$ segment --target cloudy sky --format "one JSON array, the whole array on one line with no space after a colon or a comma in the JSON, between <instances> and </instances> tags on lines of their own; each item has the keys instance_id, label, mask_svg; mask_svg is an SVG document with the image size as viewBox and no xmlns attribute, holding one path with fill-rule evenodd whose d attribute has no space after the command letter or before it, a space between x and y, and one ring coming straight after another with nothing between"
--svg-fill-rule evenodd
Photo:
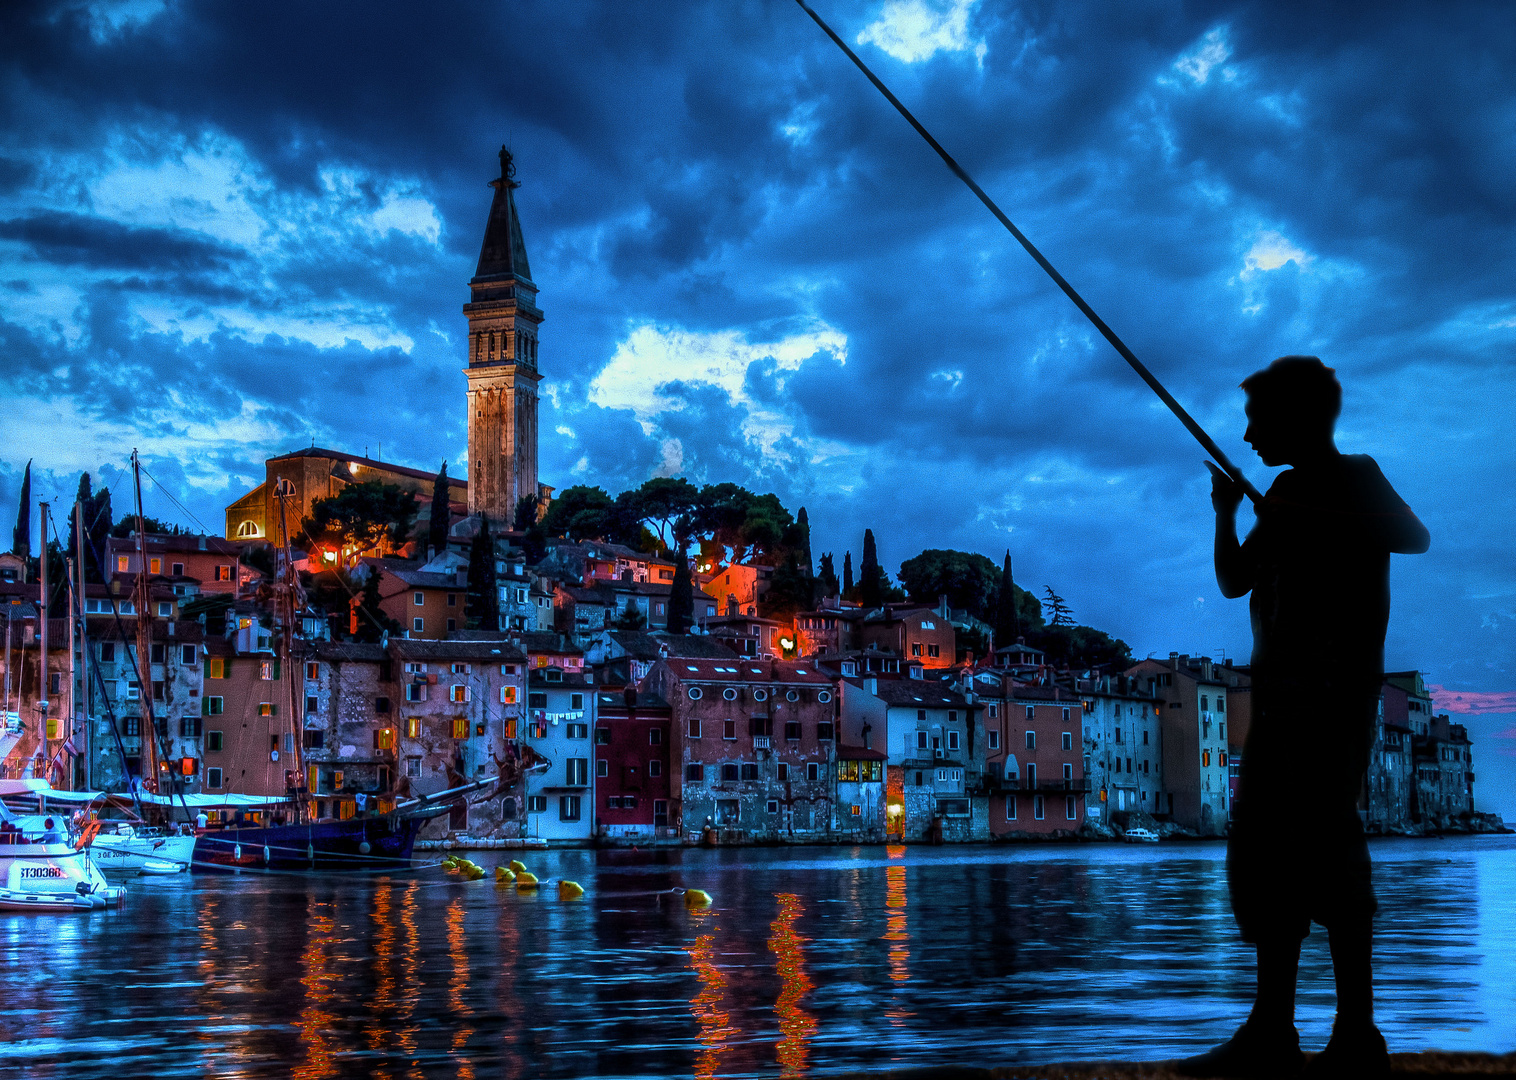
<instances>
[{"instance_id":1,"label":"cloudy sky","mask_svg":"<svg viewBox=\"0 0 1516 1080\"><path fill-rule=\"evenodd\" d=\"M927 546L1012 554L1023 586L1056 588L1078 616L1151 653L1248 654L1245 603L1222 600L1210 572L1208 484L1199 449L1027 257L796 6L784 0L674 4L229 5L57 0L0 7L0 390L7 402L0 505L13 514L22 465L35 458L37 492L68 501L82 469L111 483L136 445L153 476L148 512L219 531L222 507L260 479L264 457L314 443L426 468L465 457L463 316L502 142L518 160L518 203L543 310L542 480L620 490L655 474L742 483L809 509L816 551L858 552L870 526L889 569ZM1478 799L1516 817L1516 702L1516 565L1512 558L1516 314L1516 38L1504 5L1375 6L1361 16L1326 5L817 0L825 15L1263 487L1270 477L1242 442L1240 378L1282 353L1318 353L1346 384L1339 445L1373 455L1434 534L1430 554L1396 560L1388 666L1421 669L1477 737Z\"/></svg>"}]
</instances>

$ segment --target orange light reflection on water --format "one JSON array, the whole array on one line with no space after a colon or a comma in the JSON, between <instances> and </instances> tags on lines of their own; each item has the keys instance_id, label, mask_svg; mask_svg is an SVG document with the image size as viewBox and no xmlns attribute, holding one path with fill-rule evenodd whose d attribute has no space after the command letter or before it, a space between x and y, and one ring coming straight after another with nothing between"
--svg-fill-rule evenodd
<instances>
[{"instance_id":1,"label":"orange light reflection on water","mask_svg":"<svg viewBox=\"0 0 1516 1080\"><path fill-rule=\"evenodd\" d=\"M893 982L903 983L909 980L909 935L907 927L907 867L903 865L886 866L886 931L882 939L890 943L888 955L889 977ZM885 1014L895 1026L902 1026L904 1020L914 1014L898 1006L892 1009L886 1010Z\"/></svg>"},{"instance_id":2,"label":"orange light reflection on water","mask_svg":"<svg viewBox=\"0 0 1516 1080\"><path fill-rule=\"evenodd\" d=\"M408 1022L396 1030L398 1043L403 1053L410 1057L410 1069L406 1075L419 1079L422 1075L416 1058L418 1025L413 1020L416 1008L421 996L422 988L419 971L421 965L419 935L416 919L416 911L420 883L412 880L401 902L401 925L404 931L404 940L402 969L404 973L403 992L399 1000L397 1019Z\"/></svg>"},{"instance_id":3,"label":"orange light reflection on water","mask_svg":"<svg viewBox=\"0 0 1516 1080\"><path fill-rule=\"evenodd\" d=\"M374 975L375 991L368 1004L374 1015L374 1022L367 1026L366 1035L368 1046L376 1061L385 1060L389 1031L388 1016L395 1003L394 950L395 931L392 921L393 906L392 887L387 881L376 888L372 918L375 925ZM375 1064L372 1075L379 1080L389 1080L391 1074L387 1066Z\"/></svg>"},{"instance_id":4,"label":"orange light reflection on water","mask_svg":"<svg viewBox=\"0 0 1516 1080\"><path fill-rule=\"evenodd\" d=\"M329 1033L336 1015L325 1008L335 999L334 985L336 976L332 969L329 950L336 944L335 928L336 922L333 905L320 903L312 899L307 915L308 939L302 958L304 973L301 980L306 992L306 1004L295 1024L306 1050L306 1060L292 1071L298 1080L311 1080L338 1075Z\"/></svg>"},{"instance_id":5,"label":"orange light reflection on water","mask_svg":"<svg viewBox=\"0 0 1516 1080\"><path fill-rule=\"evenodd\" d=\"M777 1043L777 1057L782 1077L801 1077L806 1071L810 1042L818 1026L816 1019L802 1007L802 1000L814 986L805 971L803 945L806 940L795 928L795 922L803 912L802 902L796 894L775 894L779 904L779 914L772 923L768 947L775 954L781 981L781 990L776 1005L782 1039Z\"/></svg>"},{"instance_id":6,"label":"orange light reflection on water","mask_svg":"<svg viewBox=\"0 0 1516 1080\"><path fill-rule=\"evenodd\" d=\"M730 1022L730 1015L725 1006L726 977L715 962L714 934L700 934L687 950L701 985L699 992L691 999L690 1006L699 1026L698 1037L702 1048L697 1052L694 1074L698 1080L706 1080L717 1075L721 1056L738 1030ZM696 918L703 920L712 916L696 913Z\"/></svg>"},{"instance_id":7,"label":"orange light reflection on water","mask_svg":"<svg viewBox=\"0 0 1516 1080\"><path fill-rule=\"evenodd\" d=\"M465 947L464 926L465 911L461 897L454 899L448 908L446 918L449 955L452 965L452 978L449 984L450 997L449 1002L454 1017L460 1018L460 1024L455 1030L451 1046L452 1054L458 1062L457 1075L463 1080L473 1080L475 1074L473 1064L464 1050L474 1028L462 1024L461 1019L472 1015L472 1010L465 1004L464 993L469 983L469 958Z\"/></svg>"}]
</instances>

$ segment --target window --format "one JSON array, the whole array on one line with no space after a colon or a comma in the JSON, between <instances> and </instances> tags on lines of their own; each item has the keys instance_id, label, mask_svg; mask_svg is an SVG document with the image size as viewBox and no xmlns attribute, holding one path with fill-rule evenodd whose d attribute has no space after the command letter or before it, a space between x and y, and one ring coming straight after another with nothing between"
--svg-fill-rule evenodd
<instances>
[{"instance_id":1,"label":"window","mask_svg":"<svg viewBox=\"0 0 1516 1080\"><path fill-rule=\"evenodd\" d=\"M1075 797L1071 795L1066 797L1066 819L1072 821L1076 819L1076 810Z\"/></svg>"},{"instance_id":2,"label":"window","mask_svg":"<svg viewBox=\"0 0 1516 1080\"><path fill-rule=\"evenodd\" d=\"M166 645L161 643L155 643L150 645L150 662L156 664L162 664L166 662Z\"/></svg>"},{"instance_id":3,"label":"window","mask_svg":"<svg viewBox=\"0 0 1516 1080\"><path fill-rule=\"evenodd\" d=\"M1028 789L1035 789L1037 785L1037 768L1036 763L1028 762L1025 768L1026 776L1026 784Z\"/></svg>"},{"instance_id":4,"label":"window","mask_svg":"<svg viewBox=\"0 0 1516 1080\"><path fill-rule=\"evenodd\" d=\"M408 702L418 702L426 700L426 694L427 686L423 683L407 683L405 686L405 700Z\"/></svg>"},{"instance_id":5,"label":"window","mask_svg":"<svg viewBox=\"0 0 1516 1080\"><path fill-rule=\"evenodd\" d=\"M1147 730L1142 731L1142 745L1147 746L1149 743L1149 734Z\"/></svg>"},{"instance_id":6,"label":"window","mask_svg":"<svg viewBox=\"0 0 1516 1080\"><path fill-rule=\"evenodd\" d=\"M222 714L224 702L222 697L218 696L211 696L203 699L206 704L205 711L207 715L217 715Z\"/></svg>"},{"instance_id":7,"label":"window","mask_svg":"<svg viewBox=\"0 0 1516 1080\"><path fill-rule=\"evenodd\" d=\"M527 813L539 813L546 812L547 808L547 800L546 796L527 796Z\"/></svg>"},{"instance_id":8,"label":"window","mask_svg":"<svg viewBox=\"0 0 1516 1080\"><path fill-rule=\"evenodd\" d=\"M989 730L987 733L987 740L988 750L999 750L999 730Z\"/></svg>"},{"instance_id":9,"label":"window","mask_svg":"<svg viewBox=\"0 0 1516 1080\"><path fill-rule=\"evenodd\" d=\"M1063 778L1065 783L1065 787L1071 786L1073 775L1073 767L1071 763L1063 763ZM1130 771L1130 759L1128 759L1128 771Z\"/></svg>"},{"instance_id":10,"label":"window","mask_svg":"<svg viewBox=\"0 0 1516 1080\"><path fill-rule=\"evenodd\" d=\"M820 763L816 762L808 762L806 765L806 780L814 782L820 778Z\"/></svg>"},{"instance_id":11,"label":"window","mask_svg":"<svg viewBox=\"0 0 1516 1080\"><path fill-rule=\"evenodd\" d=\"M180 718L180 737L200 737L202 733L202 722L200 716L188 716Z\"/></svg>"},{"instance_id":12,"label":"window","mask_svg":"<svg viewBox=\"0 0 1516 1080\"><path fill-rule=\"evenodd\" d=\"M425 598L423 591L417 591L413 593L413 606L424 606Z\"/></svg>"},{"instance_id":13,"label":"window","mask_svg":"<svg viewBox=\"0 0 1516 1080\"><path fill-rule=\"evenodd\" d=\"M740 776L740 768L738 763L729 762L721 764L721 780L724 782L735 782L739 780Z\"/></svg>"},{"instance_id":14,"label":"window","mask_svg":"<svg viewBox=\"0 0 1516 1080\"><path fill-rule=\"evenodd\" d=\"M124 573L129 571L129 556L122 555L117 557L117 572Z\"/></svg>"},{"instance_id":15,"label":"window","mask_svg":"<svg viewBox=\"0 0 1516 1080\"><path fill-rule=\"evenodd\" d=\"M701 737L701 723L699 717L690 717L688 720L688 738L697 739Z\"/></svg>"},{"instance_id":16,"label":"window","mask_svg":"<svg viewBox=\"0 0 1516 1080\"><path fill-rule=\"evenodd\" d=\"M654 800L654 826L666 828L668 825L668 800Z\"/></svg>"},{"instance_id":17,"label":"window","mask_svg":"<svg viewBox=\"0 0 1516 1080\"><path fill-rule=\"evenodd\" d=\"M948 731L948 749L955 751L960 749L960 734L957 730Z\"/></svg>"},{"instance_id":18,"label":"window","mask_svg":"<svg viewBox=\"0 0 1516 1080\"><path fill-rule=\"evenodd\" d=\"M304 749L322 749L324 746L324 732L320 730L307 730L303 732L303 745Z\"/></svg>"},{"instance_id":19,"label":"window","mask_svg":"<svg viewBox=\"0 0 1516 1080\"><path fill-rule=\"evenodd\" d=\"M385 714L389 713L391 705L389 697L384 696L375 697L374 708L376 714Z\"/></svg>"},{"instance_id":20,"label":"window","mask_svg":"<svg viewBox=\"0 0 1516 1080\"><path fill-rule=\"evenodd\" d=\"M1061 734L1061 747L1064 751L1068 751L1072 750L1072 733L1066 731Z\"/></svg>"},{"instance_id":21,"label":"window","mask_svg":"<svg viewBox=\"0 0 1516 1080\"><path fill-rule=\"evenodd\" d=\"M566 737L570 739L588 739L588 725L585 723L570 723L566 725ZM598 734L601 729L597 729L597 743L598 741Z\"/></svg>"},{"instance_id":22,"label":"window","mask_svg":"<svg viewBox=\"0 0 1516 1080\"><path fill-rule=\"evenodd\" d=\"M661 777L661 761L654 759L648 760L647 771L648 778Z\"/></svg>"},{"instance_id":23,"label":"window","mask_svg":"<svg viewBox=\"0 0 1516 1080\"><path fill-rule=\"evenodd\" d=\"M755 781L759 779L758 770L758 765L755 763L741 763L741 779L744 781Z\"/></svg>"},{"instance_id":24,"label":"window","mask_svg":"<svg viewBox=\"0 0 1516 1080\"><path fill-rule=\"evenodd\" d=\"M1115 736L1114 741L1118 744L1122 744L1124 740L1123 731L1119 726L1115 730Z\"/></svg>"},{"instance_id":25,"label":"window","mask_svg":"<svg viewBox=\"0 0 1516 1080\"><path fill-rule=\"evenodd\" d=\"M181 648L181 664L186 665L193 665L196 661L196 647L193 645L183 645Z\"/></svg>"},{"instance_id":26,"label":"window","mask_svg":"<svg viewBox=\"0 0 1516 1080\"><path fill-rule=\"evenodd\" d=\"M1033 796L1033 803L1034 819L1039 820L1044 820L1044 797L1040 795Z\"/></svg>"},{"instance_id":27,"label":"window","mask_svg":"<svg viewBox=\"0 0 1516 1080\"><path fill-rule=\"evenodd\" d=\"M776 814L779 809L779 804L777 800L769 799L766 803L766 811L770 814Z\"/></svg>"},{"instance_id":28,"label":"window","mask_svg":"<svg viewBox=\"0 0 1516 1080\"><path fill-rule=\"evenodd\" d=\"M1036 746L1036 735L1035 731L1027 731L1025 735L1026 748L1029 750L1035 750Z\"/></svg>"},{"instance_id":29,"label":"window","mask_svg":"<svg viewBox=\"0 0 1516 1080\"><path fill-rule=\"evenodd\" d=\"M318 712L319 706L318 696L312 695L307 695L305 700L306 704L305 710L307 714L313 714Z\"/></svg>"},{"instance_id":30,"label":"window","mask_svg":"<svg viewBox=\"0 0 1516 1080\"><path fill-rule=\"evenodd\" d=\"M450 607L457 607L457 593L446 593L446 604Z\"/></svg>"},{"instance_id":31,"label":"window","mask_svg":"<svg viewBox=\"0 0 1516 1080\"><path fill-rule=\"evenodd\" d=\"M1225 713L1225 700L1221 695L1217 695L1216 702L1216 707L1215 711L1219 713Z\"/></svg>"},{"instance_id":32,"label":"window","mask_svg":"<svg viewBox=\"0 0 1516 1080\"><path fill-rule=\"evenodd\" d=\"M412 716L404 719L405 727L406 737L410 739L417 739L421 737L421 717Z\"/></svg>"},{"instance_id":33,"label":"window","mask_svg":"<svg viewBox=\"0 0 1516 1080\"><path fill-rule=\"evenodd\" d=\"M272 661L263 661L260 665L260 679L264 681L274 681L279 679L280 673L280 664L278 660Z\"/></svg>"},{"instance_id":34,"label":"window","mask_svg":"<svg viewBox=\"0 0 1516 1080\"><path fill-rule=\"evenodd\" d=\"M911 655L914 657L920 657L922 654L922 647L920 643L911 643Z\"/></svg>"},{"instance_id":35,"label":"window","mask_svg":"<svg viewBox=\"0 0 1516 1080\"><path fill-rule=\"evenodd\" d=\"M140 735L140 718L133 716L121 717L121 733L125 736L136 736Z\"/></svg>"},{"instance_id":36,"label":"window","mask_svg":"<svg viewBox=\"0 0 1516 1080\"><path fill-rule=\"evenodd\" d=\"M232 581L232 566L228 564L222 564L215 566L214 571L213 580L229 582Z\"/></svg>"},{"instance_id":37,"label":"window","mask_svg":"<svg viewBox=\"0 0 1516 1080\"><path fill-rule=\"evenodd\" d=\"M584 708L584 695L581 693L570 693L570 711L582 711Z\"/></svg>"},{"instance_id":38,"label":"window","mask_svg":"<svg viewBox=\"0 0 1516 1080\"><path fill-rule=\"evenodd\" d=\"M566 762L566 782L568 786L586 786L588 782L588 759L580 758L568 758Z\"/></svg>"},{"instance_id":39,"label":"window","mask_svg":"<svg viewBox=\"0 0 1516 1080\"><path fill-rule=\"evenodd\" d=\"M935 658L939 656L939 646L936 644L929 644L927 648L928 658Z\"/></svg>"},{"instance_id":40,"label":"window","mask_svg":"<svg viewBox=\"0 0 1516 1080\"><path fill-rule=\"evenodd\" d=\"M662 728L653 728L649 730L649 745L661 745L662 741Z\"/></svg>"},{"instance_id":41,"label":"window","mask_svg":"<svg viewBox=\"0 0 1516 1080\"><path fill-rule=\"evenodd\" d=\"M451 729L451 734L454 739L463 739L469 737L469 723L466 717L457 717L452 720Z\"/></svg>"},{"instance_id":42,"label":"window","mask_svg":"<svg viewBox=\"0 0 1516 1080\"><path fill-rule=\"evenodd\" d=\"M470 688L461 684L454 684L450 687L449 696L449 701L456 703L464 703L471 700Z\"/></svg>"},{"instance_id":43,"label":"window","mask_svg":"<svg viewBox=\"0 0 1516 1080\"><path fill-rule=\"evenodd\" d=\"M833 729L834 725L830 722L818 722L817 727L817 739L821 742L829 742L833 740Z\"/></svg>"},{"instance_id":44,"label":"window","mask_svg":"<svg viewBox=\"0 0 1516 1080\"><path fill-rule=\"evenodd\" d=\"M533 692L528 694L528 706L532 709L545 709L547 706L547 696L546 692Z\"/></svg>"},{"instance_id":45,"label":"window","mask_svg":"<svg viewBox=\"0 0 1516 1080\"><path fill-rule=\"evenodd\" d=\"M622 799L618 796L608 796L606 800L606 805L607 809L620 809L622 805Z\"/></svg>"},{"instance_id":46,"label":"window","mask_svg":"<svg viewBox=\"0 0 1516 1080\"><path fill-rule=\"evenodd\" d=\"M99 650L99 657L102 663L112 663L115 659L115 642L101 642Z\"/></svg>"},{"instance_id":47,"label":"window","mask_svg":"<svg viewBox=\"0 0 1516 1080\"><path fill-rule=\"evenodd\" d=\"M218 767L209 767L206 771L205 787L209 789L221 789L223 782L223 770Z\"/></svg>"},{"instance_id":48,"label":"window","mask_svg":"<svg viewBox=\"0 0 1516 1080\"><path fill-rule=\"evenodd\" d=\"M424 618L418 616L413 618L412 629L414 633L423 633L425 627Z\"/></svg>"},{"instance_id":49,"label":"window","mask_svg":"<svg viewBox=\"0 0 1516 1080\"><path fill-rule=\"evenodd\" d=\"M767 700L769 691L759 688L753 690L753 697L755 701L762 702Z\"/></svg>"},{"instance_id":50,"label":"window","mask_svg":"<svg viewBox=\"0 0 1516 1080\"><path fill-rule=\"evenodd\" d=\"M168 618L172 617L173 611L173 606L171 602L160 601L157 606L157 613L160 618Z\"/></svg>"},{"instance_id":51,"label":"window","mask_svg":"<svg viewBox=\"0 0 1516 1080\"><path fill-rule=\"evenodd\" d=\"M788 741L799 741L801 738L801 724L797 721L789 721L785 723L785 739Z\"/></svg>"},{"instance_id":52,"label":"window","mask_svg":"<svg viewBox=\"0 0 1516 1080\"><path fill-rule=\"evenodd\" d=\"M452 618L448 618L446 621L446 627L447 631L452 632L457 629L456 623L456 619Z\"/></svg>"},{"instance_id":53,"label":"window","mask_svg":"<svg viewBox=\"0 0 1516 1080\"><path fill-rule=\"evenodd\" d=\"M699 783L703 781L703 764L696 762L686 764L684 774L684 778L686 782Z\"/></svg>"},{"instance_id":54,"label":"window","mask_svg":"<svg viewBox=\"0 0 1516 1080\"><path fill-rule=\"evenodd\" d=\"M162 574L162 559L158 557L149 558L149 574Z\"/></svg>"},{"instance_id":55,"label":"window","mask_svg":"<svg viewBox=\"0 0 1516 1080\"><path fill-rule=\"evenodd\" d=\"M224 741L223 732L218 730L214 730L206 733L206 752L219 752L223 750Z\"/></svg>"},{"instance_id":56,"label":"window","mask_svg":"<svg viewBox=\"0 0 1516 1080\"><path fill-rule=\"evenodd\" d=\"M1202 751L1202 767L1209 767L1211 763L1211 753L1208 749Z\"/></svg>"},{"instance_id":57,"label":"window","mask_svg":"<svg viewBox=\"0 0 1516 1080\"><path fill-rule=\"evenodd\" d=\"M736 740L736 720L728 719L723 722L723 738L726 740Z\"/></svg>"},{"instance_id":58,"label":"window","mask_svg":"<svg viewBox=\"0 0 1516 1080\"><path fill-rule=\"evenodd\" d=\"M413 756L406 759L406 775L411 778L419 778L422 774L422 758Z\"/></svg>"},{"instance_id":59,"label":"window","mask_svg":"<svg viewBox=\"0 0 1516 1080\"><path fill-rule=\"evenodd\" d=\"M1014 794L1006 797L1006 821L1017 821L1017 798Z\"/></svg>"},{"instance_id":60,"label":"window","mask_svg":"<svg viewBox=\"0 0 1516 1080\"><path fill-rule=\"evenodd\" d=\"M917 749L928 749L928 734L925 730L916 732L916 743ZM918 719L924 719L924 711L918 712Z\"/></svg>"},{"instance_id":61,"label":"window","mask_svg":"<svg viewBox=\"0 0 1516 1080\"><path fill-rule=\"evenodd\" d=\"M722 690L723 699L729 701L737 700L737 692L734 688L728 687Z\"/></svg>"},{"instance_id":62,"label":"window","mask_svg":"<svg viewBox=\"0 0 1516 1080\"><path fill-rule=\"evenodd\" d=\"M799 700L799 693L793 689L786 692L786 699L789 701L794 702Z\"/></svg>"},{"instance_id":63,"label":"window","mask_svg":"<svg viewBox=\"0 0 1516 1080\"><path fill-rule=\"evenodd\" d=\"M504 704L515 704L517 700L517 687L513 686L502 686L500 692L500 701Z\"/></svg>"},{"instance_id":64,"label":"window","mask_svg":"<svg viewBox=\"0 0 1516 1080\"><path fill-rule=\"evenodd\" d=\"M687 693L688 697L692 700L700 700L703 696L703 692L701 688L697 686L692 686L688 688Z\"/></svg>"}]
</instances>

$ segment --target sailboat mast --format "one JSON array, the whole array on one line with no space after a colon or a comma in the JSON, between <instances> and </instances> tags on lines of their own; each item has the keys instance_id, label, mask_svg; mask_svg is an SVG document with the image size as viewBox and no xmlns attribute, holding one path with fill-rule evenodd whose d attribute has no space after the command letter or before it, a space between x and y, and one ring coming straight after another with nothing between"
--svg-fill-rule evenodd
<instances>
[{"instance_id":1,"label":"sailboat mast","mask_svg":"<svg viewBox=\"0 0 1516 1080\"><path fill-rule=\"evenodd\" d=\"M296 664L293 648L293 629L295 598L295 584L291 544L288 530L286 496L280 492L279 499L282 550L281 581L279 588L280 605L283 625L281 635L290 693L289 724L291 732L294 769L297 819L308 811L309 786L306 779L303 757L303 726L299 720ZM301 797L301 791L306 791L306 797Z\"/></svg>"},{"instance_id":2,"label":"sailboat mast","mask_svg":"<svg viewBox=\"0 0 1516 1080\"><path fill-rule=\"evenodd\" d=\"M71 675L71 692L79 694L74 712L78 715L81 731L79 747L85 762L82 779L86 788L91 788L92 757L91 750L90 698L88 675L89 664L86 617L87 575L84 553L85 526L82 500L76 500L75 510L77 606L70 616L78 619L78 665L77 680Z\"/></svg>"},{"instance_id":3,"label":"sailboat mast","mask_svg":"<svg viewBox=\"0 0 1516 1080\"><path fill-rule=\"evenodd\" d=\"M40 544L41 559L39 620L40 638L39 677L40 681L38 704L40 742L45 777L49 771L48 731L49 703L48 695L50 684L48 668L49 638L48 628L49 574L49 552L47 542L49 503L39 501L41 537Z\"/></svg>"},{"instance_id":4,"label":"sailboat mast","mask_svg":"<svg viewBox=\"0 0 1516 1080\"><path fill-rule=\"evenodd\" d=\"M60 735L65 741L65 747L78 747L72 741L79 725L76 647L78 642L75 614L75 603L76 597L74 560L71 555L65 559L68 585L67 609L68 653L68 670L69 680L67 725L60 725ZM63 785L72 789L75 779L72 768L63 778Z\"/></svg>"},{"instance_id":5,"label":"sailboat mast","mask_svg":"<svg viewBox=\"0 0 1516 1080\"><path fill-rule=\"evenodd\" d=\"M139 709L142 719L141 734L143 782L154 794L159 791L159 768L156 719L154 714L151 661L150 586L149 588L139 461L135 447L131 458L134 479L136 519L136 542L138 557L138 571L135 588L137 613L137 646L136 669L139 687Z\"/></svg>"}]
</instances>

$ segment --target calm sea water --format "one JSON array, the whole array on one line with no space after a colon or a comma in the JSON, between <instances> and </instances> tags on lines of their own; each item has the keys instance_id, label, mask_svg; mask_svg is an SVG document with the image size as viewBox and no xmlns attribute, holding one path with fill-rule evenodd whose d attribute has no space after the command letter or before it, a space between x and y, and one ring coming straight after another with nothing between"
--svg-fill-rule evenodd
<instances>
[{"instance_id":1,"label":"calm sea water","mask_svg":"<svg viewBox=\"0 0 1516 1080\"><path fill-rule=\"evenodd\" d=\"M577 903L457 880L434 868L370 878L186 876L135 881L124 909L81 916L0 915L0 1073L40 1077L463 1077L796 1076L869 1068L1106 1058L1155 1059L1189 1054L1225 1038L1246 1012L1252 989L1251 953L1237 942L1227 906L1220 844L1166 846L864 848L529 853L528 864L544 879L570 877L588 890ZM1381 910L1376 958L1379 1020L1394 1049L1516 1049L1516 844L1511 837L1377 841L1373 848ZM1325 937L1306 942L1299 1013L1305 1046L1318 1048L1328 1036L1333 1002ZM709 890L715 906L698 913L659 893L679 885ZM512 853L474 853L490 869Z\"/></svg>"}]
</instances>

